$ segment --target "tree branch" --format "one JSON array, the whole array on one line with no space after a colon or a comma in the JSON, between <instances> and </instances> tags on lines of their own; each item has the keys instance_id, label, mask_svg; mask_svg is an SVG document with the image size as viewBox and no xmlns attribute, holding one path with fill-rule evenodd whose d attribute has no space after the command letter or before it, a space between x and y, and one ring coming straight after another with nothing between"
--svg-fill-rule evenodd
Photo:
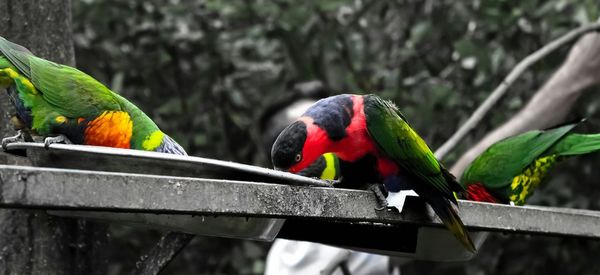
<instances>
[{"instance_id":1,"label":"tree branch","mask_svg":"<svg viewBox=\"0 0 600 275\"><path fill-rule=\"evenodd\" d=\"M477 156L494 143L504 138L530 130L546 128L563 122L571 110L575 102L589 86L600 84L600 33L586 34L572 47L565 61L561 66L520 111L508 121L487 135L483 139L464 154L454 165L450 171L456 175L461 175L464 170Z\"/></svg>"},{"instance_id":2,"label":"tree branch","mask_svg":"<svg viewBox=\"0 0 600 275\"><path fill-rule=\"evenodd\" d=\"M589 32L600 30L600 22L596 22L591 24L580 27L571 31L546 45L540 49L525 58L514 67L512 71L508 74L502 82L477 109L471 116L435 153L437 158L441 159L457 145L472 129L476 127L481 120L491 109L506 92L509 87L532 65L562 46Z\"/></svg>"},{"instance_id":3,"label":"tree branch","mask_svg":"<svg viewBox=\"0 0 600 275\"><path fill-rule=\"evenodd\" d=\"M160 237L160 239L147 255L143 256L141 261L136 263L137 270L135 272L136 275L155 275L165 268L178 253L193 239L195 235L177 232L170 232Z\"/></svg>"}]
</instances>

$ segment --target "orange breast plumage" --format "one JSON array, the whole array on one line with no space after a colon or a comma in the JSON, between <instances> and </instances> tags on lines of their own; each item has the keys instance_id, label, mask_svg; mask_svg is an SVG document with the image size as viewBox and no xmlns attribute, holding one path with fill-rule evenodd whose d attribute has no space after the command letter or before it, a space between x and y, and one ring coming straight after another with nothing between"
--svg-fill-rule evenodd
<instances>
[{"instance_id":1,"label":"orange breast plumage","mask_svg":"<svg viewBox=\"0 0 600 275\"><path fill-rule=\"evenodd\" d=\"M132 134L133 124L131 119L128 113L120 111L106 111L99 116L88 123L84 133L84 142L88 145L103 146L130 149L130 142Z\"/></svg>"}]
</instances>

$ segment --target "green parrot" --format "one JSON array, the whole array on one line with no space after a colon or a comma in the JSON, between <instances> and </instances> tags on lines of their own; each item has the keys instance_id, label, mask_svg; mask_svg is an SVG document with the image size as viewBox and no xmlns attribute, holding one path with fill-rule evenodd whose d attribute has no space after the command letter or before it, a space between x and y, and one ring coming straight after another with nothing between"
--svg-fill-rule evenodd
<instances>
[{"instance_id":1,"label":"green parrot","mask_svg":"<svg viewBox=\"0 0 600 275\"><path fill-rule=\"evenodd\" d=\"M17 117L25 127L42 136L58 136L58 139L46 138L46 145L52 142L67 141L78 144L82 144L144 150L186 155L182 147L161 131L153 121L137 107L90 76L72 67L55 63L35 56L27 49L0 37L0 89L7 89L17 112ZM13 138L3 139L2 145L17 139Z\"/></svg>"},{"instance_id":2,"label":"green parrot","mask_svg":"<svg viewBox=\"0 0 600 275\"><path fill-rule=\"evenodd\" d=\"M497 203L513 203L517 205L523 205L542 181L556 162L568 157L590 153L600 150L600 134L583 134L571 133L572 129L579 123L574 123L543 131L537 130L528 132L499 141L491 146L474 160L465 171L460 182L467 188L463 195L470 200Z\"/></svg>"},{"instance_id":3,"label":"green parrot","mask_svg":"<svg viewBox=\"0 0 600 275\"><path fill-rule=\"evenodd\" d=\"M277 169L297 173L303 170L325 153L334 153L342 161L360 171L363 182L372 183L372 189L381 205L387 205L386 197L378 187L384 185L387 192L398 192L403 188L413 190L429 204L445 225L468 250L475 252L475 247L456 209L457 202L453 193L464 190L451 174L439 163L426 143L412 128L395 105L374 95L360 95L344 94L321 99L313 105L298 119L281 132L274 144L271 153L273 165ZM385 208L378 206L378 211Z\"/></svg>"}]
</instances>

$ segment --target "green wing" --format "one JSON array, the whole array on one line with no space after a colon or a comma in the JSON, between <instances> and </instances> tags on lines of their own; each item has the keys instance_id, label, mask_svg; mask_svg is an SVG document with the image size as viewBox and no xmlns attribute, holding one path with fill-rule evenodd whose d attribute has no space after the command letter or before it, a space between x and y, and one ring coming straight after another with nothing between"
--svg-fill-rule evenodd
<instances>
[{"instance_id":1,"label":"green wing","mask_svg":"<svg viewBox=\"0 0 600 275\"><path fill-rule=\"evenodd\" d=\"M401 173L404 173L414 180L414 188L421 198L425 199L446 226L466 248L473 252L476 250L474 245L467 231L456 210L450 203L457 203L452 191L463 190L451 174L441 166L426 143L410 126L402 114L391 102L385 101L374 95L365 95L364 100L364 110L366 117L367 131L378 146L380 151L395 162L401 169Z\"/></svg>"},{"instance_id":2,"label":"green wing","mask_svg":"<svg viewBox=\"0 0 600 275\"><path fill-rule=\"evenodd\" d=\"M29 78L38 91L40 91L45 101L51 105L58 112L68 117L93 117L107 110L123 110L118 99L112 91L102 84L90 76L74 68L67 66L58 64L35 56L25 48L0 37L0 52L24 75Z\"/></svg>"},{"instance_id":3,"label":"green wing","mask_svg":"<svg viewBox=\"0 0 600 275\"><path fill-rule=\"evenodd\" d=\"M377 144L380 150L402 168L402 171L413 174L419 180L429 184L439 190L447 197L454 199L452 192L456 190L456 186L450 186L444 174L445 172L424 140L413 130L400 112L391 102L385 101L374 95L365 95L364 107L367 123L367 129L371 137Z\"/></svg>"},{"instance_id":4,"label":"green wing","mask_svg":"<svg viewBox=\"0 0 600 275\"><path fill-rule=\"evenodd\" d=\"M475 183L479 182L490 188L501 188L510 184L513 178L518 175L565 135L574 128L577 124L571 124L544 131L531 131L512 137L507 138L496 143L491 146L474 160L465 171L460 182L466 184Z\"/></svg>"}]
</instances>

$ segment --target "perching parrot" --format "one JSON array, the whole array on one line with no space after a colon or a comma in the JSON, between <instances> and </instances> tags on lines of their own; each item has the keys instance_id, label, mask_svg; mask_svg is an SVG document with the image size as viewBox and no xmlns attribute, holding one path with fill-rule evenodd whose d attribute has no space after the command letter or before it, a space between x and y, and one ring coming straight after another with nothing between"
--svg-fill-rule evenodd
<instances>
[{"instance_id":1,"label":"perching parrot","mask_svg":"<svg viewBox=\"0 0 600 275\"><path fill-rule=\"evenodd\" d=\"M65 137L73 143L80 144L136 149L186 155L182 147L161 131L153 121L137 107L90 76L74 68L49 61L35 56L27 49L0 37L0 89L7 89L16 108L18 119L28 128L43 136L60 136L55 141L65 141ZM3 139L3 146L8 142L16 140L16 138ZM54 140L46 138L47 145Z\"/></svg>"},{"instance_id":2,"label":"perching parrot","mask_svg":"<svg viewBox=\"0 0 600 275\"><path fill-rule=\"evenodd\" d=\"M344 162L356 165L364 171L363 176L367 182L386 186L388 191L394 191L399 186L409 186L430 205L446 226L468 250L475 251L473 243L456 210L457 201L453 194L464 190L451 174L439 163L426 143L411 127L395 105L374 95L355 95L345 94L330 97L320 100L313 105L296 121L283 130L273 145L271 154L273 164L276 169L298 173L307 167L325 153L332 152ZM381 204L386 205L385 196L375 187L373 190Z\"/></svg>"},{"instance_id":3,"label":"perching parrot","mask_svg":"<svg viewBox=\"0 0 600 275\"><path fill-rule=\"evenodd\" d=\"M499 141L491 146L474 160L465 171L460 182L467 188L464 194L468 200L498 203L513 203L517 205L523 205L540 183L555 163L567 157L590 153L600 150L600 134L578 134L569 132L577 125L577 123L542 131L531 131Z\"/></svg>"}]
</instances>

